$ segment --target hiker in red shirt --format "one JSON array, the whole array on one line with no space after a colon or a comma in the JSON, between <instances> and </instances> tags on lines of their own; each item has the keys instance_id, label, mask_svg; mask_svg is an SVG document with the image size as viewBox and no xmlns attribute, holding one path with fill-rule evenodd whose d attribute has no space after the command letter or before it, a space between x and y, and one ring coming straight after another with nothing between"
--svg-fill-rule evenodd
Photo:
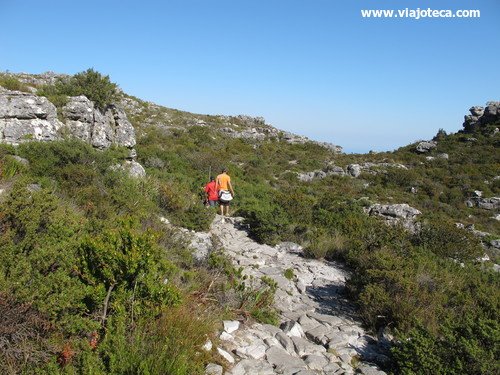
<instances>
[{"instance_id":1,"label":"hiker in red shirt","mask_svg":"<svg viewBox=\"0 0 500 375\"><path fill-rule=\"evenodd\" d=\"M209 183L207 183L204 189L209 206L214 207L216 207L218 200L219 202L218 192L216 187L216 183L214 177L211 177Z\"/></svg>"}]
</instances>

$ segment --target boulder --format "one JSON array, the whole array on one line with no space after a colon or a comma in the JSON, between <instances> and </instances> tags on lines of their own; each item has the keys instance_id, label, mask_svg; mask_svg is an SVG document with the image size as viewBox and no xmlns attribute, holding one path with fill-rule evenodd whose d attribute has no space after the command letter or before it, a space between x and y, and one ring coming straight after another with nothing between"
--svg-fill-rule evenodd
<instances>
[{"instance_id":1,"label":"boulder","mask_svg":"<svg viewBox=\"0 0 500 375\"><path fill-rule=\"evenodd\" d=\"M110 167L111 170L115 170L116 171L120 170L126 172L130 177L135 178L142 178L146 176L146 174L145 170L141 164L133 160L126 160L121 164L117 164Z\"/></svg>"},{"instance_id":2,"label":"boulder","mask_svg":"<svg viewBox=\"0 0 500 375\"><path fill-rule=\"evenodd\" d=\"M329 165L323 170L326 174L327 175L336 175L341 176L345 175L345 172L342 167L341 167L334 165Z\"/></svg>"},{"instance_id":3,"label":"boulder","mask_svg":"<svg viewBox=\"0 0 500 375\"><path fill-rule=\"evenodd\" d=\"M469 109L469 110L472 115L478 117L483 116L484 112L484 107L478 106L474 106Z\"/></svg>"},{"instance_id":4,"label":"boulder","mask_svg":"<svg viewBox=\"0 0 500 375\"><path fill-rule=\"evenodd\" d=\"M421 141L423 142L419 142L416 147L416 152L421 153L426 153L430 152L433 149L437 147L437 143L434 141Z\"/></svg>"},{"instance_id":5,"label":"boulder","mask_svg":"<svg viewBox=\"0 0 500 375\"><path fill-rule=\"evenodd\" d=\"M361 166L358 164L349 164L347 168L347 173L353 177L358 177L361 173Z\"/></svg>"},{"instance_id":6,"label":"boulder","mask_svg":"<svg viewBox=\"0 0 500 375\"><path fill-rule=\"evenodd\" d=\"M370 215L382 216L387 218L404 219L413 219L422 212L412 207L407 204L393 204L389 205L375 204L370 207L369 212Z\"/></svg>"},{"instance_id":7,"label":"boulder","mask_svg":"<svg viewBox=\"0 0 500 375\"><path fill-rule=\"evenodd\" d=\"M381 217L385 219L387 224L392 225L396 225L401 224L405 228L411 232L415 232L418 231L418 226L415 222L416 216L422 213L420 211L412 207L407 204L392 204L388 205L376 204L371 206L367 209L367 213L372 216L377 216Z\"/></svg>"},{"instance_id":8,"label":"boulder","mask_svg":"<svg viewBox=\"0 0 500 375\"><path fill-rule=\"evenodd\" d=\"M288 321L283 323L282 323L280 327L287 336L292 337L300 337L304 336L304 332L301 326L298 322L292 321Z\"/></svg>"},{"instance_id":9,"label":"boulder","mask_svg":"<svg viewBox=\"0 0 500 375\"><path fill-rule=\"evenodd\" d=\"M343 168L338 166L332 165L328 165L322 170L316 170L309 172L298 173L297 176L300 181L306 182L310 182L317 179L323 179L327 177L332 175L341 176L345 175Z\"/></svg>"}]
</instances>

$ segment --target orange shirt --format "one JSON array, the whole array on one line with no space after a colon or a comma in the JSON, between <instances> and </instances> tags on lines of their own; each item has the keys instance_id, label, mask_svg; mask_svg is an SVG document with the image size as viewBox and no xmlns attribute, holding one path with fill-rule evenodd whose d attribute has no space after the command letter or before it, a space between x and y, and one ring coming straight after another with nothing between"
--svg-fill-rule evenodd
<instances>
[{"instance_id":1,"label":"orange shirt","mask_svg":"<svg viewBox=\"0 0 500 375\"><path fill-rule=\"evenodd\" d=\"M229 175L223 173L218 175L216 181L217 181L217 185L219 190L229 190L229 184L231 180Z\"/></svg>"}]
</instances>

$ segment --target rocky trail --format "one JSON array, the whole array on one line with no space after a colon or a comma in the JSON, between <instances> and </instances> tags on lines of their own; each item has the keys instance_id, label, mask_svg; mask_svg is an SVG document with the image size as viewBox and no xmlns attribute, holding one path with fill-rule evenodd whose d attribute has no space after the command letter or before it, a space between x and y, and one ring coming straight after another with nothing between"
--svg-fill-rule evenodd
<instances>
[{"instance_id":1,"label":"rocky trail","mask_svg":"<svg viewBox=\"0 0 500 375\"><path fill-rule=\"evenodd\" d=\"M280 374L295 375L318 374L385 374L370 361L384 359L380 344L361 327L352 304L343 297L343 291L348 273L337 263L302 258L300 246L292 243L283 243L275 247L259 244L249 237L241 218L223 218L218 216L212 225L211 233L217 236L226 252L236 266L243 267L243 274L250 278L259 279L264 276L274 279L277 284L275 299L275 306L279 312L280 327L256 323L243 325L236 321L225 321L218 351L229 363L231 368L226 375L263 375ZM223 367L211 364L207 367L206 374L223 374ZM288 273L289 278L285 277L285 270L293 269L293 277Z\"/></svg>"}]
</instances>

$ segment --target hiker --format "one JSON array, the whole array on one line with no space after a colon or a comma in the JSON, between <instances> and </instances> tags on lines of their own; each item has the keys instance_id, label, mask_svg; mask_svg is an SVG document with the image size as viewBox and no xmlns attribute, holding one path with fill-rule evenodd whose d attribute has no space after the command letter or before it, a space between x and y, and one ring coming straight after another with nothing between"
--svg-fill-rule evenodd
<instances>
[{"instance_id":1,"label":"hiker","mask_svg":"<svg viewBox=\"0 0 500 375\"><path fill-rule=\"evenodd\" d=\"M209 182L205 185L204 190L206 194L206 201L210 207L216 207L217 203L219 200L218 191L216 185L215 179L214 177L210 177L210 182Z\"/></svg>"},{"instance_id":2,"label":"hiker","mask_svg":"<svg viewBox=\"0 0 500 375\"><path fill-rule=\"evenodd\" d=\"M229 216L229 208L230 202L234 197L234 192L233 188L231 184L231 179L227 172L228 172L227 168L223 168L221 172L216 179L216 186L218 193L219 200L219 204L221 208L221 215L224 216L224 207L226 207L225 211L227 216Z\"/></svg>"}]
</instances>

